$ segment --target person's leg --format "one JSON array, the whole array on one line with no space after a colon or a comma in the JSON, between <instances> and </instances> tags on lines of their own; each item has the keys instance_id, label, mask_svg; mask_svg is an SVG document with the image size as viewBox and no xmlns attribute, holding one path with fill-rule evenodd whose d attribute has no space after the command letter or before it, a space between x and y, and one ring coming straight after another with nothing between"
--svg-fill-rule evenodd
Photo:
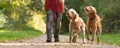
<instances>
[{"instance_id":1,"label":"person's leg","mask_svg":"<svg viewBox=\"0 0 120 48\"><path fill-rule=\"evenodd\" d=\"M56 13L55 25L55 29L54 36L55 42L59 42L59 35L58 35L60 30L62 17L63 16L62 13Z\"/></svg>"},{"instance_id":2,"label":"person's leg","mask_svg":"<svg viewBox=\"0 0 120 48\"><path fill-rule=\"evenodd\" d=\"M51 32L52 28L53 16L53 11L52 10L48 10L46 13L47 15L47 19L46 28L47 40L46 42L51 42L52 38Z\"/></svg>"}]
</instances>

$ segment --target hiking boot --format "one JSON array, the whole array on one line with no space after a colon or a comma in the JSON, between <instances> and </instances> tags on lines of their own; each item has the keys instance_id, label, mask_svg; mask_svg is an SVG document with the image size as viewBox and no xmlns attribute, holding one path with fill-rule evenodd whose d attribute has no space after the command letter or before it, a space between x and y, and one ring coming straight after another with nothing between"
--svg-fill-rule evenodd
<instances>
[{"instance_id":1,"label":"hiking boot","mask_svg":"<svg viewBox=\"0 0 120 48\"><path fill-rule=\"evenodd\" d=\"M46 42L53 42L50 40L46 40Z\"/></svg>"},{"instance_id":2,"label":"hiking boot","mask_svg":"<svg viewBox=\"0 0 120 48\"><path fill-rule=\"evenodd\" d=\"M54 42L59 42L58 38L56 41L56 38Z\"/></svg>"}]
</instances>

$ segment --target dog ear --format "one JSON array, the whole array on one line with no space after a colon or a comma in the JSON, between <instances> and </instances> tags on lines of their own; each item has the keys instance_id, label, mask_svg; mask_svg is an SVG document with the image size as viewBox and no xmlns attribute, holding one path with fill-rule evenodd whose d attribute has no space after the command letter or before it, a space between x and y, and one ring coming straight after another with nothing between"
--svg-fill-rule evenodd
<instances>
[{"instance_id":1,"label":"dog ear","mask_svg":"<svg viewBox=\"0 0 120 48\"><path fill-rule=\"evenodd\" d=\"M78 22L78 14L75 14L75 18L74 16L75 22Z\"/></svg>"},{"instance_id":2,"label":"dog ear","mask_svg":"<svg viewBox=\"0 0 120 48\"><path fill-rule=\"evenodd\" d=\"M76 23L78 20L78 14L73 12L74 11L71 11L74 17L73 18L75 21Z\"/></svg>"},{"instance_id":3,"label":"dog ear","mask_svg":"<svg viewBox=\"0 0 120 48\"><path fill-rule=\"evenodd\" d=\"M93 10L92 7L89 7L92 14L95 12Z\"/></svg>"},{"instance_id":4,"label":"dog ear","mask_svg":"<svg viewBox=\"0 0 120 48\"><path fill-rule=\"evenodd\" d=\"M73 18L75 19L77 15L76 16L75 12L71 11L71 12L74 17Z\"/></svg>"},{"instance_id":5,"label":"dog ear","mask_svg":"<svg viewBox=\"0 0 120 48\"><path fill-rule=\"evenodd\" d=\"M96 14L96 9L94 7L90 7L90 9L92 14Z\"/></svg>"},{"instance_id":6,"label":"dog ear","mask_svg":"<svg viewBox=\"0 0 120 48\"><path fill-rule=\"evenodd\" d=\"M68 12L67 11L66 15L69 21L71 18L72 17L70 17Z\"/></svg>"}]
</instances>

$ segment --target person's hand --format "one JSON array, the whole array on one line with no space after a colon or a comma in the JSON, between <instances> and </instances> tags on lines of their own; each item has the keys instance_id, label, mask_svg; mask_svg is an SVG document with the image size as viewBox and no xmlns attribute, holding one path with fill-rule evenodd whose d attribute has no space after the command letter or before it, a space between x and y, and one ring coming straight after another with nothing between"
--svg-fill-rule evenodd
<instances>
[{"instance_id":1,"label":"person's hand","mask_svg":"<svg viewBox=\"0 0 120 48\"><path fill-rule=\"evenodd\" d=\"M60 3L64 3L64 0L59 0Z\"/></svg>"}]
</instances>

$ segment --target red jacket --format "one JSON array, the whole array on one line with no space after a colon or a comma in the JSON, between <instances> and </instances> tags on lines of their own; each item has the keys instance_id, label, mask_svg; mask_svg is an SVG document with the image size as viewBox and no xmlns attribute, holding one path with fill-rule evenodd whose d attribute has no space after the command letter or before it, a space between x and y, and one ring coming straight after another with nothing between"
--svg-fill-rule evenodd
<instances>
[{"instance_id":1,"label":"red jacket","mask_svg":"<svg viewBox=\"0 0 120 48\"><path fill-rule=\"evenodd\" d=\"M46 11L51 9L52 10L55 12L64 12L64 3L60 3L59 0L45 0L45 9Z\"/></svg>"}]
</instances>

